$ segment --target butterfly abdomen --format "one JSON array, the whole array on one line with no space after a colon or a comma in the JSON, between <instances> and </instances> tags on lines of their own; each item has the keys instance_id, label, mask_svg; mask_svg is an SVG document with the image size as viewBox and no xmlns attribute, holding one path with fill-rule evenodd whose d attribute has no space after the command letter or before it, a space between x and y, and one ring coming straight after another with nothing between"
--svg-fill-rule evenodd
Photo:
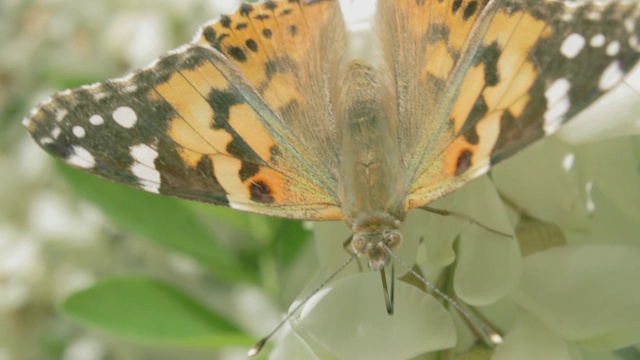
<instances>
[{"instance_id":1,"label":"butterfly abdomen","mask_svg":"<svg viewBox=\"0 0 640 360\"><path fill-rule=\"evenodd\" d=\"M363 61L356 60L351 62L345 69L340 90L341 100L338 104L336 114L341 148L341 168L344 176L340 185L344 215L348 222L367 214L384 213L390 214L397 218L402 218L404 214L399 214L401 199L399 192L395 190L398 183L399 165L398 148L395 133L395 128L384 108L382 98L383 91L378 74L375 69Z\"/></svg>"}]
</instances>

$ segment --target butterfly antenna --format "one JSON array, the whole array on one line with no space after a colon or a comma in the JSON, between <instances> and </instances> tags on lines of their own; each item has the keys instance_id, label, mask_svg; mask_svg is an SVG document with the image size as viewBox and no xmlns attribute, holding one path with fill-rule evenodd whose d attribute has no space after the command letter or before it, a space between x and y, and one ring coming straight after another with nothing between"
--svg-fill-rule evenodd
<instances>
[{"instance_id":1,"label":"butterfly antenna","mask_svg":"<svg viewBox=\"0 0 640 360\"><path fill-rule=\"evenodd\" d=\"M394 266L392 263L391 270L391 291L388 290L386 275L384 267L380 269L385 302L388 315L393 315L394 311L394 291L395 281L394 270Z\"/></svg>"},{"instance_id":2,"label":"butterfly antenna","mask_svg":"<svg viewBox=\"0 0 640 360\"><path fill-rule=\"evenodd\" d=\"M250 358L258 355L264 346L268 341L290 318L305 304L316 294L321 290L336 276L341 272L354 260L355 256L352 256L327 278L288 314L270 333L259 341L249 350L247 354ZM393 289L393 282L392 287Z\"/></svg>"},{"instance_id":3,"label":"butterfly antenna","mask_svg":"<svg viewBox=\"0 0 640 360\"><path fill-rule=\"evenodd\" d=\"M431 290L458 310L463 316L481 335L486 343L492 346L494 346L502 343L503 339L499 333L477 317L464 308L464 307L457 302L434 285L411 267L385 244L383 244L392 257L407 269L412 274L427 286Z\"/></svg>"}]
</instances>

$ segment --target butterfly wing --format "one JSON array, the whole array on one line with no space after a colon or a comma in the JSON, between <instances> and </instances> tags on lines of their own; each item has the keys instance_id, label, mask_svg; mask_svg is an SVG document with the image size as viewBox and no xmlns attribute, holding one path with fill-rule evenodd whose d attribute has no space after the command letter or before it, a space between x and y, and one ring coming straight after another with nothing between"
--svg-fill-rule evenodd
<instances>
[{"instance_id":1,"label":"butterfly wing","mask_svg":"<svg viewBox=\"0 0 640 360\"><path fill-rule=\"evenodd\" d=\"M325 151L322 160L317 156L319 147L333 149L328 144L332 135L328 86L320 69L331 67L332 55L340 52L343 25L337 4L329 1L307 3L290 1L243 5L236 13L204 26L193 42L171 52L149 66L126 77L58 93L33 110L24 123L36 142L51 154L71 165L112 180L148 191L211 203L274 216L309 219L341 219L335 175L331 172L337 160L332 151ZM309 128L315 129L313 137L307 134Z\"/></svg>"},{"instance_id":2,"label":"butterfly wing","mask_svg":"<svg viewBox=\"0 0 640 360\"><path fill-rule=\"evenodd\" d=\"M634 2L576 2L525 0L501 0L487 1L465 0L382 0L379 20L384 33L391 33L382 37L388 66L393 72L397 91L399 127L410 137L404 148L406 172L405 184L408 192L406 210L428 203L458 188L477 176L487 172L490 167L540 138L555 132L559 126L619 83L639 59L640 14L639 5Z\"/></svg>"}]
</instances>

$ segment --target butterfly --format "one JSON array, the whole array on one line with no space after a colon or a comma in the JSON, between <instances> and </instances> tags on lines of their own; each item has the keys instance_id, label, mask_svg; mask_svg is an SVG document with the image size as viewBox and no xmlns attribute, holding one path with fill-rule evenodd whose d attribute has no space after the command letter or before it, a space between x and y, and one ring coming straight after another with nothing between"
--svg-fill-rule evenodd
<instances>
[{"instance_id":1,"label":"butterfly","mask_svg":"<svg viewBox=\"0 0 640 360\"><path fill-rule=\"evenodd\" d=\"M402 242L400 226L410 209L420 208L456 190L490 170L495 165L543 137L553 134L561 125L623 81L640 57L640 5L632 1L490 0L379 0L376 21L379 51L375 64L348 58L348 31L336 0L282 0L243 5L234 13L202 26L193 41L166 54L148 66L124 77L60 92L33 109L23 122L35 141L50 154L75 167L142 190L268 215L303 220L344 220L352 230L351 251L366 257L372 270L383 270Z\"/></svg>"}]
</instances>

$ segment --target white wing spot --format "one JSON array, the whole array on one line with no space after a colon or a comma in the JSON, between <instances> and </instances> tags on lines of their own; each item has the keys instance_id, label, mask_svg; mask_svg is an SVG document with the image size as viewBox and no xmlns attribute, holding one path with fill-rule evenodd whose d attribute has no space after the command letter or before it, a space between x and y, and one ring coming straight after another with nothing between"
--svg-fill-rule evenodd
<instances>
[{"instance_id":1,"label":"white wing spot","mask_svg":"<svg viewBox=\"0 0 640 360\"><path fill-rule=\"evenodd\" d=\"M138 178L141 188L150 192L158 193L161 182L161 177L155 166L155 160L158 156L158 152L156 150L145 144L139 144L130 147L130 154L136 162L130 167L130 171Z\"/></svg>"},{"instance_id":2,"label":"white wing spot","mask_svg":"<svg viewBox=\"0 0 640 360\"><path fill-rule=\"evenodd\" d=\"M29 127L31 124L31 119L28 117L24 117L22 121L22 125L25 127Z\"/></svg>"},{"instance_id":3,"label":"white wing spot","mask_svg":"<svg viewBox=\"0 0 640 360\"><path fill-rule=\"evenodd\" d=\"M105 91L97 91L93 93L94 97L97 101L99 101L105 98L109 95L109 93Z\"/></svg>"},{"instance_id":4,"label":"white wing spot","mask_svg":"<svg viewBox=\"0 0 640 360\"><path fill-rule=\"evenodd\" d=\"M566 21L564 22L568 22L572 20L573 20L573 14L569 13L563 13L561 16L561 20Z\"/></svg>"},{"instance_id":5,"label":"white wing spot","mask_svg":"<svg viewBox=\"0 0 640 360\"><path fill-rule=\"evenodd\" d=\"M588 19L596 21L601 20L602 15L601 14L601 13L596 11L592 11L587 14L587 17Z\"/></svg>"},{"instance_id":6,"label":"white wing spot","mask_svg":"<svg viewBox=\"0 0 640 360\"><path fill-rule=\"evenodd\" d=\"M610 89L620 82L624 78L624 73L620 67L619 61L613 61L603 72L600 78L599 83L599 89L604 91Z\"/></svg>"},{"instance_id":7,"label":"white wing spot","mask_svg":"<svg viewBox=\"0 0 640 360\"><path fill-rule=\"evenodd\" d=\"M485 160L478 163L474 164L474 168L470 174L469 173L469 178L473 178L477 177L486 173L490 170L491 166L489 162L489 160Z\"/></svg>"},{"instance_id":8,"label":"white wing spot","mask_svg":"<svg viewBox=\"0 0 640 360\"><path fill-rule=\"evenodd\" d=\"M52 138L48 137L43 137L41 138L40 139L40 144L43 145L47 145L52 143L55 141Z\"/></svg>"},{"instance_id":9,"label":"white wing spot","mask_svg":"<svg viewBox=\"0 0 640 360\"><path fill-rule=\"evenodd\" d=\"M547 109L544 115L544 121L543 128L546 134L548 135L555 132L559 128L562 123L563 117L570 108L571 107L571 103L568 97L568 93L571 88L571 85L568 79L564 78L560 78L555 81L549 86L545 92L545 96L547 100Z\"/></svg>"},{"instance_id":10,"label":"white wing spot","mask_svg":"<svg viewBox=\"0 0 640 360\"><path fill-rule=\"evenodd\" d=\"M572 59L576 57L580 52L583 48L586 42L585 38L581 35L576 33L572 33L565 39L561 46L561 53L568 58Z\"/></svg>"},{"instance_id":11,"label":"white wing spot","mask_svg":"<svg viewBox=\"0 0 640 360\"><path fill-rule=\"evenodd\" d=\"M158 157L158 152L147 144L139 144L130 147L130 154L134 160L148 167L156 169L155 168L154 160Z\"/></svg>"},{"instance_id":12,"label":"white wing spot","mask_svg":"<svg viewBox=\"0 0 640 360\"><path fill-rule=\"evenodd\" d=\"M61 121L67 116L68 112L68 110L64 109L58 109L56 112L56 121L60 122Z\"/></svg>"},{"instance_id":13,"label":"white wing spot","mask_svg":"<svg viewBox=\"0 0 640 360\"><path fill-rule=\"evenodd\" d=\"M606 51L605 49L606 54L610 56L614 56L618 54L620 50L620 43L617 41L613 41L606 47Z\"/></svg>"},{"instance_id":14,"label":"white wing spot","mask_svg":"<svg viewBox=\"0 0 640 360\"><path fill-rule=\"evenodd\" d=\"M137 85L133 84L127 84L123 89L123 91L129 93L134 92L138 89Z\"/></svg>"},{"instance_id":15,"label":"white wing spot","mask_svg":"<svg viewBox=\"0 0 640 360\"><path fill-rule=\"evenodd\" d=\"M590 46L595 47L595 48L600 47L604 45L606 41L606 37L601 33L594 35L590 40Z\"/></svg>"},{"instance_id":16,"label":"white wing spot","mask_svg":"<svg viewBox=\"0 0 640 360\"><path fill-rule=\"evenodd\" d=\"M628 18L624 20L624 26L625 28L629 33L633 33L635 30L635 22L633 18Z\"/></svg>"},{"instance_id":17,"label":"white wing spot","mask_svg":"<svg viewBox=\"0 0 640 360\"><path fill-rule=\"evenodd\" d=\"M50 132L51 136L53 139L57 139L61 133L61 128L57 126Z\"/></svg>"},{"instance_id":18,"label":"white wing spot","mask_svg":"<svg viewBox=\"0 0 640 360\"><path fill-rule=\"evenodd\" d=\"M564 99L564 100L553 107L547 110L544 115L544 123L543 128L547 136L557 131L560 127L562 123L563 117L569 109L571 105L568 99Z\"/></svg>"},{"instance_id":19,"label":"white wing spot","mask_svg":"<svg viewBox=\"0 0 640 360\"><path fill-rule=\"evenodd\" d=\"M566 78L561 78L556 80L547 88L545 92L545 96L547 100L547 105L554 105L562 99L566 97L568 93L571 88L571 82Z\"/></svg>"},{"instance_id":20,"label":"white wing spot","mask_svg":"<svg viewBox=\"0 0 640 360\"><path fill-rule=\"evenodd\" d=\"M77 137L79 138L83 138L86 134L86 132L84 128L80 126L74 126L72 129L73 134Z\"/></svg>"},{"instance_id":21,"label":"white wing spot","mask_svg":"<svg viewBox=\"0 0 640 360\"><path fill-rule=\"evenodd\" d=\"M66 162L74 166L87 169L94 167L96 163L95 159L91 153L83 147L79 146L73 146L71 155L65 159Z\"/></svg>"},{"instance_id":22,"label":"white wing spot","mask_svg":"<svg viewBox=\"0 0 640 360\"><path fill-rule=\"evenodd\" d=\"M133 79L135 75L135 73L131 73L122 78L117 79L113 81L113 84L117 85L120 91L130 93L128 92L132 92L137 91L138 87L133 81Z\"/></svg>"},{"instance_id":23,"label":"white wing spot","mask_svg":"<svg viewBox=\"0 0 640 360\"><path fill-rule=\"evenodd\" d=\"M125 128L132 128L136 123L138 119L135 111L131 108L127 106L121 106L116 109L112 114L114 120L121 126Z\"/></svg>"},{"instance_id":24,"label":"white wing spot","mask_svg":"<svg viewBox=\"0 0 640 360\"><path fill-rule=\"evenodd\" d=\"M137 73L132 72L118 79L115 79L114 82L126 84L128 83L132 83L133 82L132 80L136 74Z\"/></svg>"},{"instance_id":25,"label":"white wing spot","mask_svg":"<svg viewBox=\"0 0 640 360\"><path fill-rule=\"evenodd\" d=\"M92 115L89 119L90 124L94 125L95 126L102 125L104 122L104 120L102 116L95 114L96 115Z\"/></svg>"}]
</instances>

